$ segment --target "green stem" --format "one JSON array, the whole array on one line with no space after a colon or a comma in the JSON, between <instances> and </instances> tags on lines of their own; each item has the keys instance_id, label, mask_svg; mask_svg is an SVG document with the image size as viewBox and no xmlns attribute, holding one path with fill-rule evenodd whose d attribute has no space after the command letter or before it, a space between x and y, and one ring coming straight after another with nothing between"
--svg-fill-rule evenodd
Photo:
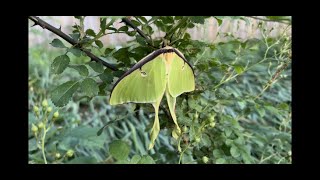
<instances>
[{"instance_id":1,"label":"green stem","mask_svg":"<svg viewBox=\"0 0 320 180\"><path fill-rule=\"evenodd\" d=\"M185 23L188 19L188 17L184 17L171 29L170 29L168 33L167 32L164 38L166 39L172 35L170 34L172 34Z\"/></svg>"},{"instance_id":2,"label":"green stem","mask_svg":"<svg viewBox=\"0 0 320 180\"><path fill-rule=\"evenodd\" d=\"M108 33L104 34L106 33L101 29L100 30L93 39L88 42L88 44L90 44L99 39L105 35L109 34L113 34L112 33ZM106 23L106 27L108 27L113 24L114 20L111 20L107 25ZM115 33L114 31L113 33Z\"/></svg>"},{"instance_id":3,"label":"green stem","mask_svg":"<svg viewBox=\"0 0 320 180\"><path fill-rule=\"evenodd\" d=\"M45 164L47 164L47 162L45 154L45 145L44 147L45 143L45 139L47 131L46 126L44 123L43 131L44 129L42 139L41 141L42 145L41 150L42 148L42 153Z\"/></svg>"},{"instance_id":4,"label":"green stem","mask_svg":"<svg viewBox=\"0 0 320 180\"><path fill-rule=\"evenodd\" d=\"M189 143L185 149L181 152L178 164L181 164L181 162L184 152L189 148L191 143Z\"/></svg>"}]
</instances>

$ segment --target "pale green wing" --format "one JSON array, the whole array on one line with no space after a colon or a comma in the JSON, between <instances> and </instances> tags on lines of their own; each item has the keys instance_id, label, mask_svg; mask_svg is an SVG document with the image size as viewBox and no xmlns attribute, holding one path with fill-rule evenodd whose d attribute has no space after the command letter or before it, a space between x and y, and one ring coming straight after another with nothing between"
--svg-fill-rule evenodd
<instances>
[{"instance_id":1,"label":"pale green wing","mask_svg":"<svg viewBox=\"0 0 320 180\"><path fill-rule=\"evenodd\" d=\"M134 66L121 77L116 83L111 93L110 98L110 104L113 105L125 103L129 102L142 103L152 103L155 110L155 117L153 126L151 130L151 135L150 137L151 141L149 145L149 149L153 148L156 139L160 131L160 128L158 115L159 107L160 103L165 91L166 85L166 68L164 56L159 51L149 55Z\"/></svg>"},{"instance_id":2,"label":"pale green wing","mask_svg":"<svg viewBox=\"0 0 320 180\"><path fill-rule=\"evenodd\" d=\"M159 120L158 116L159 106L161 102L162 97L159 99L154 103L152 103L153 106L155 110L155 118L153 126L151 130L150 141L151 141L148 148L149 150L153 148L155 143L155 141L160 131L160 127Z\"/></svg>"},{"instance_id":3,"label":"pale green wing","mask_svg":"<svg viewBox=\"0 0 320 180\"><path fill-rule=\"evenodd\" d=\"M142 60L129 70L123 77L118 80L113 89L110 96L110 105L114 105L119 104L130 102L141 103L153 103L163 96L165 90L166 84L166 72L165 61L162 53L154 58L145 62Z\"/></svg>"},{"instance_id":4,"label":"pale green wing","mask_svg":"<svg viewBox=\"0 0 320 180\"><path fill-rule=\"evenodd\" d=\"M184 58L182 54L177 50L173 53L167 56L169 65L168 74L168 79L167 84L166 95L167 101L172 118L175 124L175 128L172 132L172 136L176 139L181 135L181 131L178 124L175 112L176 97L180 95L185 92L189 92L194 90L195 88L195 80L193 71L189 63L186 62L182 57Z\"/></svg>"},{"instance_id":5,"label":"pale green wing","mask_svg":"<svg viewBox=\"0 0 320 180\"><path fill-rule=\"evenodd\" d=\"M168 79L168 89L171 96L176 97L180 95L185 92L189 92L194 90L195 88L195 79L193 71L191 67L188 63L175 53L174 52L170 66L169 70ZM181 56L183 56L182 53Z\"/></svg>"},{"instance_id":6,"label":"pale green wing","mask_svg":"<svg viewBox=\"0 0 320 180\"><path fill-rule=\"evenodd\" d=\"M179 127L179 125L178 125L176 116L175 111L176 98L170 95L169 90L168 92L168 88L167 87L165 94L166 92L166 97L167 101L171 116L175 124L175 127L173 131L172 130L172 135L175 139L179 139L177 138L179 137L181 133L181 129Z\"/></svg>"}]
</instances>

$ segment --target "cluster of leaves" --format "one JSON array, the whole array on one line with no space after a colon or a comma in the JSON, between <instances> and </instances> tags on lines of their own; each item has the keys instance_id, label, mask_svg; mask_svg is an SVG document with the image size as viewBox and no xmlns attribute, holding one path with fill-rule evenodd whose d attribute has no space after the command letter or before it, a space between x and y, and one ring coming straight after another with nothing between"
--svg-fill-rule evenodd
<instances>
[{"instance_id":1,"label":"cluster of leaves","mask_svg":"<svg viewBox=\"0 0 320 180\"><path fill-rule=\"evenodd\" d=\"M52 163L133 163L286 163L291 163L291 110L290 106L291 98L291 76L290 65L291 61L290 38L289 34L283 34L275 40L268 37L269 32L262 22L260 26L264 39L250 39L243 42L229 34L231 41L213 44L191 39L187 29L199 24L204 24L209 16L189 17L176 16L172 17L155 16L151 17L136 16L130 18L131 22L145 34L147 38L143 37L132 28L125 25L119 28L114 27L115 22L120 21L120 17L100 17L100 32L89 29L85 29L83 24L85 17L76 16L80 23L73 26L73 32L69 35L80 44L68 48L60 39L55 39L49 44L60 49L60 54L53 59L50 69L44 70L40 76L38 70L31 71L32 75L29 81L29 85L33 90L29 92L29 104L34 105L49 97L55 106L62 107L60 117L61 121L57 120L48 133L46 139L46 149L48 161ZM107 99L114 82L120 76L134 64L156 48L160 48L163 44L169 44L179 49L194 67L196 79L196 91L178 96L176 109L178 121L184 132L178 141L170 137L173 123L168 114L165 102L161 107L160 120L161 132L153 150L147 152L146 147L149 142L148 133L152 124L152 107L145 104L128 104L115 107L108 106ZM99 39L103 36L114 33L124 33L135 38L122 48L105 47ZM79 48L85 48L109 63L116 65L120 71L112 71L106 68L99 62L90 61ZM34 147L34 138L31 133L29 139L29 159L35 163L44 163L40 150ZM228 17L214 16L220 25L225 18L249 21L245 17L237 16ZM55 154L66 154L70 150L74 151L73 155L64 159L55 158ZM36 117L30 111L29 116L30 129ZM153 37L158 30L165 33L165 37ZM108 127L99 131L106 123ZM98 130L101 134L97 136ZM49 94L46 89L50 90Z\"/></svg>"}]
</instances>

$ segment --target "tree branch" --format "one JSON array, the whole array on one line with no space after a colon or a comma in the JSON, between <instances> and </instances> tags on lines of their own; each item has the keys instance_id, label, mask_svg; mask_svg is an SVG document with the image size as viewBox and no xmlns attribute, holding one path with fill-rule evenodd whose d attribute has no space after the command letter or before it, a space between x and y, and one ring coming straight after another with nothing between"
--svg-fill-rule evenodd
<instances>
[{"instance_id":1,"label":"tree branch","mask_svg":"<svg viewBox=\"0 0 320 180\"><path fill-rule=\"evenodd\" d=\"M38 17L34 16L27 17L35 23L33 26L39 25L40 26L44 29L46 29L50 31L59 36L68 42L72 45L75 46L79 45L79 42L73 39L69 36L61 31L61 27L58 29L49 24ZM105 66L110 69L114 71L116 71L118 70L115 66L108 63L96 56L87 50L87 49L80 47L79 49L86 53L91 59L93 61L100 62Z\"/></svg>"},{"instance_id":2,"label":"tree branch","mask_svg":"<svg viewBox=\"0 0 320 180\"><path fill-rule=\"evenodd\" d=\"M143 31L136 27L130 20L131 19L126 18L122 18L122 22L123 22L128 26L129 26L139 33L139 35L141 35L145 40L146 38L146 41L148 44L150 46L156 49L158 49L152 45L151 41L143 32Z\"/></svg>"},{"instance_id":3,"label":"tree branch","mask_svg":"<svg viewBox=\"0 0 320 180\"><path fill-rule=\"evenodd\" d=\"M286 22L274 20L261 18L253 16L246 16L244 17L249 17L250 18L264 21L275 22L286 24L291 24Z\"/></svg>"}]
</instances>

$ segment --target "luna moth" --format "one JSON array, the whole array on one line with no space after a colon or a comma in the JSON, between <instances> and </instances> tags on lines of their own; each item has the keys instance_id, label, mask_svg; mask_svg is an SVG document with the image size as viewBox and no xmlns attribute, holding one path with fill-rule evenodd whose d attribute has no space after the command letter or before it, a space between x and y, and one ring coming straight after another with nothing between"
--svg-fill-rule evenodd
<instances>
[{"instance_id":1,"label":"luna moth","mask_svg":"<svg viewBox=\"0 0 320 180\"><path fill-rule=\"evenodd\" d=\"M182 132L177 122L175 111L176 97L185 92L189 92L195 90L195 79L192 67L179 50L168 46L157 50L146 56L120 77L116 82L110 94L110 105L116 105L130 102L137 103L149 103L153 105L155 112L155 117L152 129L151 130L151 141L149 145L149 149L153 148L156 139L159 133L160 129L158 114L159 110L159 106L163 96L165 94L171 116L174 122L175 126L172 132L172 135L176 140Z\"/></svg>"}]
</instances>

